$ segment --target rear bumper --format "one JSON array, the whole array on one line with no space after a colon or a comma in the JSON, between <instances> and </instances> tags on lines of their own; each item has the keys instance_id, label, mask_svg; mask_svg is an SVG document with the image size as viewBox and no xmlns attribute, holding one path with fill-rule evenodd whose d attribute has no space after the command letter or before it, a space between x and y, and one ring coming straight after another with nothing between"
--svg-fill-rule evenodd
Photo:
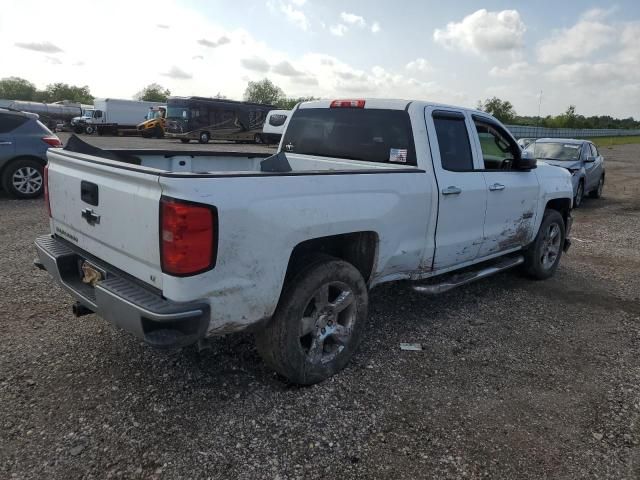
<instances>
[{"instance_id":1,"label":"rear bumper","mask_svg":"<svg viewBox=\"0 0 640 480\"><path fill-rule=\"evenodd\" d=\"M209 305L204 302L195 302L181 303L169 301L157 293L126 277L107 265L88 257L85 253L51 235L37 237L35 244L40 262L53 278L79 302L111 323L133 334L152 346L159 348L173 348L194 343L205 336L209 321ZM86 260L105 273L105 278L92 286L82 282L80 265Z\"/></svg>"}]
</instances>

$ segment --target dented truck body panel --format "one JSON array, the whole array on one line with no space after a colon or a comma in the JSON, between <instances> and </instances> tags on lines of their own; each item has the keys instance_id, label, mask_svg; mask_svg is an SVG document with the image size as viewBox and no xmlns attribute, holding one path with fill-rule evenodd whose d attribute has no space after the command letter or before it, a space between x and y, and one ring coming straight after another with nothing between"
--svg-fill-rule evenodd
<instances>
[{"instance_id":1,"label":"dented truck body panel","mask_svg":"<svg viewBox=\"0 0 640 480\"><path fill-rule=\"evenodd\" d=\"M272 316L278 304L293 252L303 242L345 234L372 232L378 238L368 286L396 280L428 278L519 251L534 240L548 201L573 198L570 175L558 168L542 165L529 171L491 171L484 168L482 148L473 123L480 116L499 123L480 112L424 102L369 100L364 107L407 111L415 145L416 166L287 153L282 143L286 172L260 170L264 155L217 154L127 151L139 160L136 166L98 157L61 151L49 154L53 238L60 237L154 289L170 311L181 305L196 305L209 317L204 336L221 335L262 325ZM217 215L217 251L215 268L190 276L176 276L162 272L160 264L158 202L162 196L216 207ZM463 117L474 167L465 172L443 169L443 156L432 114L436 110ZM79 196L83 179L97 185L102 197L96 206L87 205ZM89 207L102 218L100 225L87 225L80 212ZM302 103L298 109L331 108L328 101ZM451 196L449 186L461 190ZM499 190L492 188L496 183L505 187ZM296 111L287 120L287 129Z\"/></svg>"}]
</instances>

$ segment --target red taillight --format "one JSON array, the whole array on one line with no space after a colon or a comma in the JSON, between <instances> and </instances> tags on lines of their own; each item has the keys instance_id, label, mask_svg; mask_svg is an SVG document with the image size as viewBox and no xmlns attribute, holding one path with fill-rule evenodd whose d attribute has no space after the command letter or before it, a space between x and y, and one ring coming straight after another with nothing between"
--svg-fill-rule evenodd
<instances>
[{"instance_id":1,"label":"red taillight","mask_svg":"<svg viewBox=\"0 0 640 480\"><path fill-rule=\"evenodd\" d=\"M365 104L365 100L335 100L330 103L330 108L364 108Z\"/></svg>"},{"instance_id":2,"label":"red taillight","mask_svg":"<svg viewBox=\"0 0 640 480\"><path fill-rule=\"evenodd\" d=\"M54 135L50 136L44 137L41 139L51 147L57 148L61 148L63 146L62 143L58 137Z\"/></svg>"},{"instance_id":3,"label":"red taillight","mask_svg":"<svg viewBox=\"0 0 640 480\"><path fill-rule=\"evenodd\" d=\"M217 212L214 207L163 197L160 204L160 233L161 261L162 271L170 275L181 276L193 275L210 269L215 266L217 243Z\"/></svg>"},{"instance_id":4,"label":"red taillight","mask_svg":"<svg viewBox=\"0 0 640 480\"><path fill-rule=\"evenodd\" d=\"M48 170L49 166L47 162L44 168L43 178L44 188L44 198L47 210L48 215L51 219L52 214L51 213L50 201L49 197L48 174Z\"/></svg>"}]
</instances>

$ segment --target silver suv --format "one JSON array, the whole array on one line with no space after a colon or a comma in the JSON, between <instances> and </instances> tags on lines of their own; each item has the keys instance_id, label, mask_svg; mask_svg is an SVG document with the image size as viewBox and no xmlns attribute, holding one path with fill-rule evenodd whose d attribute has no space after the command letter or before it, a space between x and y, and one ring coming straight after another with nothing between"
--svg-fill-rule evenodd
<instances>
[{"instance_id":1,"label":"silver suv","mask_svg":"<svg viewBox=\"0 0 640 480\"><path fill-rule=\"evenodd\" d=\"M22 199L34 198L40 196L43 192L43 171L47 161L46 152L49 148L63 147L60 139L38 120L38 115L8 109L0 108L0 178L3 189L11 196Z\"/></svg>"}]
</instances>

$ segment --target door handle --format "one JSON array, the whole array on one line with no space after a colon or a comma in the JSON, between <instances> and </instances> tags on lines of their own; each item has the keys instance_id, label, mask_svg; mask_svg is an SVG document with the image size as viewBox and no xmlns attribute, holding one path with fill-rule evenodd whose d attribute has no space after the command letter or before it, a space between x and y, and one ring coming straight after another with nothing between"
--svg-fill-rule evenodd
<instances>
[{"instance_id":1,"label":"door handle","mask_svg":"<svg viewBox=\"0 0 640 480\"><path fill-rule=\"evenodd\" d=\"M8 141L0 141L0 145L12 145L12 142Z\"/></svg>"},{"instance_id":2,"label":"door handle","mask_svg":"<svg viewBox=\"0 0 640 480\"><path fill-rule=\"evenodd\" d=\"M502 184L498 183L494 183L494 184L489 186L489 190L492 191L500 191L505 189L505 186Z\"/></svg>"},{"instance_id":3,"label":"door handle","mask_svg":"<svg viewBox=\"0 0 640 480\"><path fill-rule=\"evenodd\" d=\"M457 195L461 193L462 189L458 187L454 186L450 186L442 190L442 194L445 195Z\"/></svg>"}]
</instances>

